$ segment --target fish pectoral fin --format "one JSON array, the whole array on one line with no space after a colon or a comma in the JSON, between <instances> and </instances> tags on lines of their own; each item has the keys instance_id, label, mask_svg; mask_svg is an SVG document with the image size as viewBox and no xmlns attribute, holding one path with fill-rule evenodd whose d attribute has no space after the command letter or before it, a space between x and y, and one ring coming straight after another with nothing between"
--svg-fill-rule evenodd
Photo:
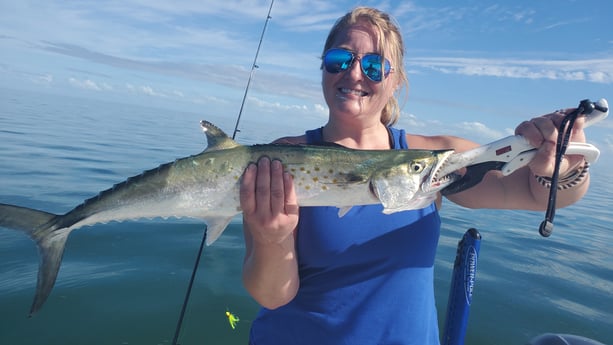
<instances>
[{"instance_id":1,"label":"fish pectoral fin","mask_svg":"<svg viewBox=\"0 0 613 345\"><path fill-rule=\"evenodd\" d=\"M206 245L208 246L214 243L221 235L228 225L232 219L232 217L220 217L216 218L208 218L204 220L207 225L206 236L207 236L206 241Z\"/></svg>"}]
</instances>

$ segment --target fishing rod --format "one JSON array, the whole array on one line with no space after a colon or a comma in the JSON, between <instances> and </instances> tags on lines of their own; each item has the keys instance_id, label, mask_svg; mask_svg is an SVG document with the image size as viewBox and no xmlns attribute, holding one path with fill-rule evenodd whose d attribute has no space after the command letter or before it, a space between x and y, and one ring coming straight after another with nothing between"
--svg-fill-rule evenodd
<instances>
[{"instance_id":1,"label":"fishing rod","mask_svg":"<svg viewBox=\"0 0 613 345\"><path fill-rule=\"evenodd\" d=\"M200 246L195 261L191 276L189 281L188 286L175 331L172 343L172 345L178 345L178 340L182 324L190 297L197 270L200 262L205 243L206 243L207 228L205 228ZM234 140L238 131L239 133L238 127L251 81L256 68L258 68L257 64L257 60L263 39L268 23L271 18L271 11L275 0L271 0L271 2L263 29L261 35L247 84L240 108L232 138Z\"/></svg>"},{"instance_id":2,"label":"fishing rod","mask_svg":"<svg viewBox=\"0 0 613 345\"><path fill-rule=\"evenodd\" d=\"M252 66L243 97L240 108L238 116L236 122L232 137L232 139L235 139L237 132L241 132L238 128L244 106L250 85L252 79L256 69L260 67L257 64L257 60L261 46L268 23L271 18L271 11L275 0L272 0L270 6L268 13L261 35Z\"/></svg>"}]
</instances>

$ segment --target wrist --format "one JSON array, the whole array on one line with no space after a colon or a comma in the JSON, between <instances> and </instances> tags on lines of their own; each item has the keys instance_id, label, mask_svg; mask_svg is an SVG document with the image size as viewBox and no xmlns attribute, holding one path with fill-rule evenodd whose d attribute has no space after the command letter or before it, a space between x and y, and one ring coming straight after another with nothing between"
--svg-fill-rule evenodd
<instances>
[{"instance_id":1,"label":"wrist","mask_svg":"<svg viewBox=\"0 0 613 345\"><path fill-rule=\"evenodd\" d=\"M557 189L562 190L570 189L581 184L585 181L587 176L589 172L589 163L584 160L574 168L568 170L565 175L558 178ZM546 188L551 188L552 182L551 178L549 177L534 175L539 184Z\"/></svg>"}]
</instances>

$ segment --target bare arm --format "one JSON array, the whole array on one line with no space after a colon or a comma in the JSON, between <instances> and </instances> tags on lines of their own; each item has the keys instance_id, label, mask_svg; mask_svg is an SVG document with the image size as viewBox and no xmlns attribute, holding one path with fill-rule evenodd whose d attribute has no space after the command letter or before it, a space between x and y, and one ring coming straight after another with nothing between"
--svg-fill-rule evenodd
<instances>
[{"instance_id":1,"label":"bare arm","mask_svg":"<svg viewBox=\"0 0 613 345\"><path fill-rule=\"evenodd\" d=\"M243 284L255 300L263 306L270 309L278 308L292 300L296 295L299 285L298 268L295 244L295 233L298 221L298 207L292 178L290 174L283 171L282 164L278 161L271 161L266 157L262 157L257 164L251 164L246 170L241 180L240 199L243 212L243 222L246 247L246 253L243 266Z\"/></svg>"},{"instance_id":2,"label":"bare arm","mask_svg":"<svg viewBox=\"0 0 613 345\"><path fill-rule=\"evenodd\" d=\"M555 113L539 117L523 122L517 126L515 133L526 138L534 147L538 148L537 154L528 166L522 168L508 176L504 176L498 171L489 172L480 184L463 192L448 196L448 199L463 206L473 208L487 208L510 209L544 210L547 206L549 189L537 181L535 175L546 176L552 176L555 164L555 145L558 133L557 128L562 120L563 114ZM575 186L558 191L556 207L564 207L570 205L582 198L589 186L589 175ZM559 176L566 176L585 164L582 156L574 155L568 155L563 158ZM583 129L583 119L579 119L573 129L571 141L585 142L585 135ZM455 145L460 152L470 148L473 144L456 138Z\"/></svg>"}]
</instances>

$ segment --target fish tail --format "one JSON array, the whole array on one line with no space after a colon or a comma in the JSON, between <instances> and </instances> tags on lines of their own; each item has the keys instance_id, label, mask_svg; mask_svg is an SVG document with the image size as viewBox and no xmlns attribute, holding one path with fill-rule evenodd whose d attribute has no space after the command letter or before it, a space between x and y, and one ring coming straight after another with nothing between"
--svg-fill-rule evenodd
<instances>
[{"instance_id":1,"label":"fish tail","mask_svg":"<svg viewBox=\"0 0 613 345\"><path fill-rule=\"evenodd\" d=\"M61 222L62 216L38 210L13 205L3 204L0 203L0 227L4 227L25 232L36 242L40 257L38 274L36 292L30 311L30 317L40 309L47 299L55 283L58 274L64 251L66 241L70 231L67 227L57 226Z\"/></svg>"}]
</instances>

